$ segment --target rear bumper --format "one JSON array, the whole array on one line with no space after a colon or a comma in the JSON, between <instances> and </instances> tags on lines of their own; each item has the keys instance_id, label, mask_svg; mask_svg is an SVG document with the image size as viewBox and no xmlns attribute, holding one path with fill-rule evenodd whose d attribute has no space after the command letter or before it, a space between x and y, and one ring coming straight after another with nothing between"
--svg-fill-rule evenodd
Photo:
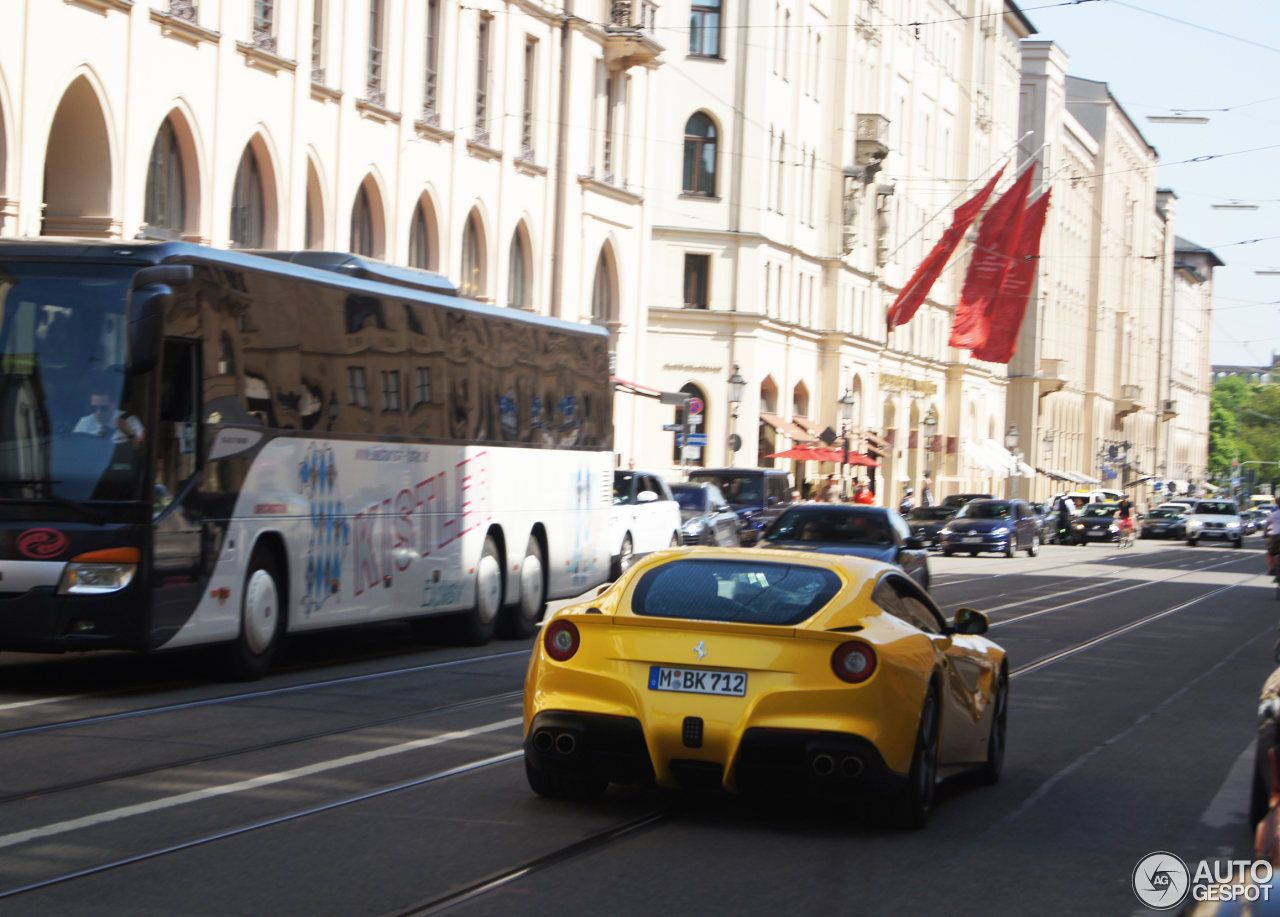
<instances>
[{"instance_id":1,"label":"rear bumper","mask_svg":"<svg viewBox=\"0 0 1280 917\"><path fill-rule=\"evenodd\" d=\"M942 537L941 544L942 548L960 551L1007 551L1012 536L1007 534L997 536L984 533L973 535L954 534ZM977 538L977 541L967 540Z\"/></svg>"},{"instance_id":2,"label":"rear bumper","mask_svg":"<svg viewBox=\"0 0 1280 917\"><path fill-rule=\"evenodd\" d=\"M863 736L837 732L751 727L745 731L730 766L730 780L723 762L695 758L697 749L684 752L690 757L672 757L659 765L681 789L700 791L718 791L729 787L748 795L848 796L896 792L907 779L888 768L875 744ZM557 776L604 777L613 783L654 785L657 773L641 723L635 718L549 710L536 714L523 744L526 759L534 768Z\"/></svg>"}]
</instances>

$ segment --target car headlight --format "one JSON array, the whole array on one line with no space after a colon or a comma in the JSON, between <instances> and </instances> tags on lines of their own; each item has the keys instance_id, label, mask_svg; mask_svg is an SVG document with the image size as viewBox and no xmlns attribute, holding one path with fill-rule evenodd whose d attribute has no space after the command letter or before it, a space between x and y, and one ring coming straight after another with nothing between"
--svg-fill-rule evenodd
<instances>
[{"instance_id":1,"label":"car headlight","mask_svg":"<svg viewBox=\"0 0 1280 917\"><path fill-rule=\"evenodd\" d=\"M947 527L943 527L939 532L940 535L950 535L954 533Z\"/></svg>"},{"instance_id":2,"label":"car headlight","mask_svg":"<svg viewBox=\"0 0 1280 917\"><path fill-rule=\"evenodd\" d=\"M685 524L682 530L689 535L696 535L700 533L703 527L703 521L699 519L695 519Z\"/></svg>"},{"instance_id":3,"label":"car headlight","mask_svg":"<svg viewBox=\"0 0 1280 917\"><path fill-rule=\"evenodd\" d=\"M1010 528L1006 526L1000 526L992 529L992 534L997 535L1005 535L1010 533Z\"/></svg>"},{"instance_id":4,"label":"car headlight","mask_svg":"<svg viewBox=\"0 0 1280 917\"><path fill-rule=\"evenodd\" d=\"M65 567L57 594L102 594L122 590L130 584L136 572L137 564L82 563L72 562Z\"/></svg>"},{"instance_id":5,"label":"car headlight","mask_svg":"<svg viewBox=\"0 0 1280 917\"><path fill-rule=\"evenodd\" d=\"M1082 523L1076 523L1073 527L1077 530L1081 530L1085 529L1085 525Z\"/></svg>"},{"instance_id":6,"label":"car headlight","mask_svg":"<svg viewBox=\"0 0 1280 917\"><path fill-rule=\"evenodd\" d=\"M1240 527L1240 523L1236 522L1231 522L1227 524L1227 529L1236 529Z\"/></svg>"},{"instance_id":7,"label":"car headlight","mask_svg":"<svg viewBox=\"0 0 1280 917\"><path fill-rule=\"evenodd\" d=\"M1119 526L1116 524L1111 524L1108 528L1108 532L1115 533L1119 531Z\"/></svg>"},{"instance_id":8,"label":"car headlight","mask_svg":"<svg viewBox=\"0 0 1280 917\"><path fill-rule=\"evenodd\" d=\"M1203 524L1198 520L1193 519L1188 521L1187 525L1190 527L1199 527Z\"/></svg>"}]
</instances>

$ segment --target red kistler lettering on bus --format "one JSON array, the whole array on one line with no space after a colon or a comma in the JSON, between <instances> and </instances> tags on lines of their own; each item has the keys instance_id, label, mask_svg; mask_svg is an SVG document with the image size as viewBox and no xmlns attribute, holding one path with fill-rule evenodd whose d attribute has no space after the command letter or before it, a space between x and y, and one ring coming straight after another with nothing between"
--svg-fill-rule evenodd
<instances>
[{"instance_id":1,"label":"red kistler lettering on bus","mask_svg":"<svg viewBox=\"0 0 1280 917\"><path fill-rule=\"evenodd\" d=\"M377 556L374 552L373 531L377 518L375 505L372 509L358 514L355 519L354 556L355 594L360 595L367 588L376 588L380 579Z\"/></svg>"}]
</instances>

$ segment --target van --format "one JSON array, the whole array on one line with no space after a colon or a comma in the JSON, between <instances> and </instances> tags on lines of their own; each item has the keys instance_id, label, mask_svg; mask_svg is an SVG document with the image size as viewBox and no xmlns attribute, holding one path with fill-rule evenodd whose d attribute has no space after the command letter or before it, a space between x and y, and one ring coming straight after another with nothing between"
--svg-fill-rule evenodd
<instances>
[{"instance_id":1,"label":"van","mask_svg":"<svg viewBox=\"0 0 1280 917\"><path fill-rule=\"evenodd\" d=\"M789 473L782 469L760 468L696 469L689 474L689 482L715 484L741 521L740 537L743 545L755 545L763 531L791 502L791 486Z\"/></svg>"}]
</instances>

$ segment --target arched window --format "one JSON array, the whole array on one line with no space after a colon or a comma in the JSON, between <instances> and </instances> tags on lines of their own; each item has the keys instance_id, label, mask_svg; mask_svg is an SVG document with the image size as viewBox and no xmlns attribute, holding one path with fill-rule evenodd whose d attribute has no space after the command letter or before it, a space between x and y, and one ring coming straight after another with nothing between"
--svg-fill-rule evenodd
<instances>
[{"instance_id":1,"label":"arched window","mask_svg":"<svg viewBox=\"0 0 1280 917\"><path fill-rule=\"evenodd\" d=\"M182 160L177 137L170 119L166 118L157 134L151 153L145 191L144 220L149 228L166 230L177 239L185 228L186 218L185 185Z\"/></svg>"},{"instance_id":2,"label":"arched window","mask_svg":"<svg viewBox=\"0 0 1280 917\"><path fill-rule=\"evenodd\" d=\"M611 320L614 314L613 293L613 287L610 266L606 252L602 249L597 264L592 291L591 316L593 323L606 323Z\"/></svg>"},{"instance_id":3,"label":"arched window","mask_svg":"<svg viewBox=\"0 0 1280 917\"><path fill-rule=\"evenodd\" d=\"M373 217L369 197L366 185L362 183L359 188L353 208L351 220L351 252L362 256L373 257L375 247Z\"/></svg>"},{"instance_id":4,"label":"arched window","mask_svg":"<svg viewBox=\"0 0 1280 917\"><path fill-rule=\"evenodd\" d=\"M238 167L233 190L230 237L232 248L253 249L264 247L264 218L265 212L262 177L258 161L251 145L247 144Z\"/></svg>"},{"instance_id":5,"label":"arched window","mask_svg":"<svg viewBox=\"0 0 1280 917\"><path fill-rule=\"evenodd\" d=\"M41 235L110 238L119 234L119 227L112 217L112 160L108 127L97 94L86 77L82 76L75 79L67 89L58 105L49 131L44 164L44 207L41 226Z\"/></svg>"},{"instance_id":6,"label":"arched window","mask_svg":"<svg viewBox=\"0 0 1280 917\"><path fill-rule=\"evenodd\" d=\"M515 308L524 308L528 306L527 293L527 273L524 242L519 229L513 234L509 256L508 306Z\"/></svg>"},{"instance_id":7,"label":"arched window","mask_svg":"<svg viewBox=\"0 0 1280 917\"><path fill-rule=\"evenodd\" d=\"M461 279L459 287L459 295L470 298L479 298L483 292L482 251L476 217L474 213L467 220L463 234L461 258Z\"/></svg>"},{"instance_id":8,"label":"arched window","mask_svg":"<svg viewBox=\"0 0 1280 917\"><path fill-rule=\"evenodd\" d=\"M423 203L420 201L415 209L409 237L409 266L425 270L434 270L431 255L429 228L427 216Z\"/></svg>"},{"instance_id":9,"label":"arched window","mask_svg":"<svg viewBox=\"0 0 1280 917\"><path fill-rule=\"evenodd\" d=\"M686 124L684 151L684 166L683 189L686 194L714 197L716 193L717 137L715 125L706 114L700 112L693 115Z\"/></svg>"}]
</instances>

